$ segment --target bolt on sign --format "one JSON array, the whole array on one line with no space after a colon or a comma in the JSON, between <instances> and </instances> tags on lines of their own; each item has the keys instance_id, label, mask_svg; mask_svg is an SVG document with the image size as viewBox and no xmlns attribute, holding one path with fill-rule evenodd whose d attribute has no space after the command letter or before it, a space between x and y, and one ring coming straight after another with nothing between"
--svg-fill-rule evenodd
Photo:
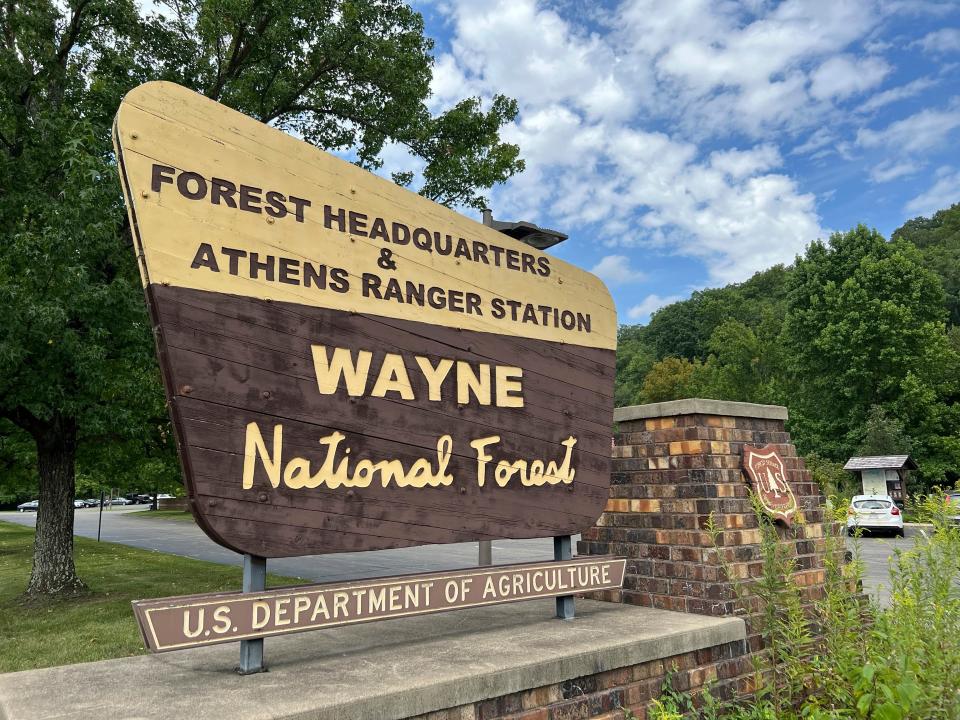
<instances>
[{"instance_id":1,"label":"bolt on sign","mask_svg":"<svg viewBox=\"0 0 960 720\"><path fill-rule=\"evenodd\" d=\"M798 508L797 500L786 478L787 476L784 460L773 445L769 444L763 447L744 446L743 455L743 467L758 499L766 513L775 519L783 521L788 527L792 524L792 519Z\"/></svg>"},{"instance_id":2,"label":"bolt on sign","mask_svg":"<svg viewBox=\"0 0 960 720\"><path fill-rule=\"evenodd\" d=\"M154 653L253 638L259 638L379 620L404 617L568 594L622 587L626 560L622 558L593 556L558 562L516 564L486 568L360 581L277 588L256 593L236 592L187 596L134 602L134 608L146 647Z\"/></svg>"},{"instance_id":3,"label":"bolt on sign","mask_svg":"<svg viewBox=\"0 0 960 720\"><path fill-rule=\"evenodd\" d=\"M114 137L142 278L156 333L158 352L192 510L198 523L213 540L238 552L277 557L501 538L546 537L573 533L593 524L606 502L609 478L616 316L610 294L598 278L263 124L174 84L153 81L127 94L114 121Z\"/></svg>"}]
</instances>

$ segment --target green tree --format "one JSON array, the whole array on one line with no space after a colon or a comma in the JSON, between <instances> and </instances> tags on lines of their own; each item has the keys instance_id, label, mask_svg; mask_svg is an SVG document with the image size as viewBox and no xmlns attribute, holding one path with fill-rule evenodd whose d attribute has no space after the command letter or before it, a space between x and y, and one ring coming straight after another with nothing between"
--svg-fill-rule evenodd
<instances>
[{"instance_id":1,"label":"green tree","mask_svg":"<svg viewBox=\"0 0 960 720\"><path fill-rule=\"evenodd\" d=\"M644 378L640 396L643 403L660 402L702 396L701 389L703 385L703 364L698 360L691 361L684 358L668 357L654 364Z\"/></svg>"},{"instance_id":2,"label":"green tree","mask_svg":"<svg viewBox=\"0 0 960 720\"><path fill-rule=\"evenodd\" d=\"M301 136L318 147L353 152L359 165L372 170L382 167L381 152L388 141L404 145L423 165L420 193L440 203L485 208L487 199L476 191L504 181L524 168L517 146L499 141L499 128L517 116L517 101L497 94L485 112L478 98L466 98L439 116L432 116L425 103L432 75L432 40L424 36L423 17L399 0L168 0L162 3L174 20L156 14L143 24L141 51L136 57L140 77L172 80L262 121ZM414 171L395 172L394 180L407 186L413 182Z\"/></svg>"},{"instance_id":3,"label":"green tree","mask_svg":"<svg viewBox=\"0 0 960 720\"><path fill-rule=\"evenodd\" d=\"M467 99L437 116L426 107L432 70L431 41L423 35L423 18L399 0L172 0L160 4L162 11L143 18L131 0L38 0L0 5L0 223L4 233L0 253L0 416L29 434L36 448L40 506L29 594L72 593L83 589L72 560L73 501L77 458L125 458L146 447L148 462L170 467L163 399L110 144L110 124L124 92L150 79L173 80L322 147L351 153L362 167L377 168L387 142L406 146L422 168L419 192L440 202L478 207L486 203L479 192L523 169L517 147L499 141L499 128L517 115L516 101L497 96L485 110L478 99ZM394 178L410 185L416 174L407 169Z\"/></svg>"},{"instance_id":4,"label":"green tree","mask_svg":"<svg viewBox=\"0 0 960 720\"><path fill-rule=\"evenodd\" d=\"M756 331L759 325L775 318L778 324L777 331L785 309L786 278L790 271L781 264L758 273L742 283L694 292L689 299L668 305L655 312L642 334L658 360L668 356L705 359L710 352L708 342L715 329L728 320L735 320Z\"/></svg>"},{"instance_id":5,"label":"green tree","mask_svg":"<svg viewBox=\"0 0 960 720\"><path fill-rule=\"evenodd\" d=\"M850 472L843 469L843 463L831 461L821 457L815 453L810 453L804 457L805 466L810 471L812 479L817 483L822 494L828 497L835 495L843 495L852 496L858 492L858 487L855 476Z\"/></svg>"},{"instance_id":6,"label":"green tree","mask_svg":"<svg viewBox=\"0 0 960 720\"><path fill-rule=\"evenodd\" d=\"M863 427L863 438L855 453L861 456L871 456L909 454L912 450L912 441L906 432L903 422L896 418L888 415L882 406L874 405L869 408Z\"/></svg>"},{"instance_id":7,"label":"green tree","mask_svg":"<svg viewBox=\"0 0 960 720\"><path fill-rule=\"evenodd\" d=\"M658 361L668 357L682 357L689 360L702 355L707 336L703 334L698 298L695 296L689 300L668 305L656 311L652 316L644 334Z\"/></svg>"},{"instance_id":8,"label":"green tree","mask_svg":"<svg viewBox=\"0 0 960 720\"><path fill-rule=\"evenodd\" d=\"M765 337L770 331L769 326L758 326L757 332L738 320L731 319L717 326L708 340L707 346L711 354L705 364L706 386L704 390L706 395L719 399L765 403L773 401L776 382L777 360L776 343Z\"/></svg>"},{"instance_id":9,"label":"green tree","mask_svg":"<svg viewBox=\"0 0 960 720\"><path fill-rule=\"evenodd\" d=\"M925 266L933 272L939 275L945 291L949 322L955 326L960 325L960 203L935 213L931 218L920 217L910 220L892 234L892 240L905 240L915 245L920 251Z\"/></svg>"},{"instance_id":10,"label":"green tree","mask_svg":"<svg viewBox=\"0 0 960 720\"><path fill-rule=\"evenodd\" d=\"M0 417L0 504L15 504L36 498L36 450L30 436L8 421Z\"/></svg>"},{"instance_id":11,"label":"green tree","mask_svg":"<svg viewBox=\"0 0 960 720\"><path fill-rule=\"evenodd\" d=\"M888 243L876 232L860 226L850 232L833 234L828 243L814 242L797 262L789 282L789 309L782 338L787 352L793 427L805 452L816 451L833 460L845 459L862 442L871 407L876 406L898 422L933 456L939 454L949 465L951 448L939 441L956 435L955 412L952 401L957 391L957 358L948 341L945 329L944 293L938 277L925 267L917 248L903 240ZM944 471L928 465L928 478Z\"/></svg>"},{"instance_id":12,"label":"green tree","mask_svg":"<svg viewBox=\"0 0 960 720\"><path fill-rule=\"evenodd\" d=\"M641 401L641 391L644 379L654 362L653 352L645 342L643 328L639 326L621 326L618 331L616 366L615 407L631 406Z\"/></svg>"}]
</instances>

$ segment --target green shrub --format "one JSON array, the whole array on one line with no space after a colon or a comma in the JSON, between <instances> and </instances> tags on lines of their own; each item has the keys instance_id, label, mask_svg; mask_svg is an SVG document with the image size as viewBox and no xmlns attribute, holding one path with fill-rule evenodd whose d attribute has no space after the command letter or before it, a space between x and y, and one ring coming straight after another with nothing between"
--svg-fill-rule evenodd
<instances>
[{"instance_id":1,"label":"green shrub","mask_svg":"<svg viewBox=\"0 0 960 720\"><path fill-rule=\"evenodd\" d=\"M821 492L825 497L829 497L838 495L851 496L859 492L859 486L856 477L851 473L843 469L843 464L826 459L812 452L804 458L805 465L811 474L812 479L818 484Z\"/></svg>"},{"instance_id":2,"label":"green shrub","mask_svg":"<svg viewBox=\"0 0 960 720\"><path fill-rule=\"evenodd\" d=\"M911 522L932 524L937 516L941 515L949 509L945 507L945 497L947 493L957 491L958 487L943 491L939 486L934 486L929 494L919 493L907 496L904 506L904 522Z\"/></svg>"}]
</instances>

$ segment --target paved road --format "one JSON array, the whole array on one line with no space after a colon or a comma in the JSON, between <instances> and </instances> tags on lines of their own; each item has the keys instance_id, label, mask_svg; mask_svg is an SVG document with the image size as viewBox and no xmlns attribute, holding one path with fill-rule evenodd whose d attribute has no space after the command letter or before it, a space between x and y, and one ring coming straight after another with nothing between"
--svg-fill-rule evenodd
<instances>
[{"instance_id":1,"label":"paved road","mask_svg":"<svg viewBox=\"0 0 960 720\"><path fill-rule=\"evenodd\" d=\"M448 570L476 565L478 557L477 543L460 543L358 553L345 553L269 560L268 565L269 572L320 582L335 581L409 573ZM151 519L147 517L131 517L130 513L147 508L143 505L104 509L101 540L113 542L231 565L242 565L241 556L214 543L191 520ZM493 542L493 561L498 564L553 559L552 538L528 540L503 540ZM98 508L75 510L75 535L97 538ZM0 520L35 526L36 513L0 512Z\"/></svg>"},{"instance_id":2,"label":"paved road","mask_svg":"<svg viewBox=\"0 0 960 720\"><path fill-rule=\"evenodd\" d=\"M857 539L848 539L847 544L851 550L858 544L860 556L864 563L864 590L884 606L888 605L890 599L889 558L893 556L896 550L906 550L911 548L924 531L929 533L929 529L916 526L906 526L904 538L884 536L868 536Z\"/></svg>"},{"instance_id":3,"label":"paved road","mask_svg":"<svg viewBox=\"0 0 960 720\"><path fill-rule=\"evenodd\" d=\"M409 573L455 569L475 565L477 561L477 543L462 543L360 553L348 553L269 560L268 569L272 572L317 582L335 581ZM142 511L145 506L106 509L103 514L102 540L227 564L241 565L241 556L214 543L190 520L152 519L145 517L130 517L131 512ZM848 540L848 547L859 541L860 554L865 564L864 590L884 604L889 602L888 558L897 550L911 547L921 531L916 527L907 527L905 538L869 537ZM506 540L493 542L493 557L495 564L552 559L552 539ZM75 510L75 534L96 539L98 509ZM0 519L30 526L35 524L36 513L0 512Z\"/></svg>"}]
</instances>

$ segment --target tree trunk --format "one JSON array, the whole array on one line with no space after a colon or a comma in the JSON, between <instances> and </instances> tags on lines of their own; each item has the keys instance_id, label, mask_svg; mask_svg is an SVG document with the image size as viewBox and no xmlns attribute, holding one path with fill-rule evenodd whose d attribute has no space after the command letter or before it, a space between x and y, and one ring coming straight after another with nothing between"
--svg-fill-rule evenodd
<instances>
[{"instance_id":1,"label":"tree trunk","mask_svg":"<svg viewBox=\"0 0 960 720\"><path fill-rule=\"evenodd\" d=\"M37 448L39 479L39 504L37 517L32 574L26 591L28 596L72 595L84 590L85 586L76 574L73 553L75 478L75 460L77 444L77 427L75 419L56 415L33 433Z\"/></svg>"}]
</instances>

